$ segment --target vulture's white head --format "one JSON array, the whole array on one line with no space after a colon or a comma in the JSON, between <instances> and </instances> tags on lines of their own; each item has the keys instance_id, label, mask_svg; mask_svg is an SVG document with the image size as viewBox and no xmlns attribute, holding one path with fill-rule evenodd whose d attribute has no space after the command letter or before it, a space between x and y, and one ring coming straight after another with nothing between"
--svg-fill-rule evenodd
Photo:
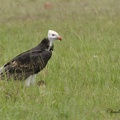
<instances>
[{"instance_id":1,"label":"vulture's white head","mask_svg":"<svg viewBox=\"0 0 120 120\"><path fill-rule=\"evenodd\" d=\"M48 39L52 45L53 41L58 40L60 40L61 42L62 38L57 32L56 32L52 30L49 30L48 33Z\"/></svg>"}]
</instances>

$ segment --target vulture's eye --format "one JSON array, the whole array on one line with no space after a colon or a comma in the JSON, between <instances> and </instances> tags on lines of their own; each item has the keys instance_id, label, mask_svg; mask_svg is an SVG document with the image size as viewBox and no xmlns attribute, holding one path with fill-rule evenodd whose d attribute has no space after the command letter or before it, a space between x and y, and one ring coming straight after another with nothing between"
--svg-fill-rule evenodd
<instances>
[{"instance_id":1,"label":"vulture's eye","mask_svg":"<svg viewBox=\"0 0 120 120\"><path fill-rule=\"evenodd\" d=\"M52 34L52 36L55 36L55 34Z\"/></svg>"}]
</instances>

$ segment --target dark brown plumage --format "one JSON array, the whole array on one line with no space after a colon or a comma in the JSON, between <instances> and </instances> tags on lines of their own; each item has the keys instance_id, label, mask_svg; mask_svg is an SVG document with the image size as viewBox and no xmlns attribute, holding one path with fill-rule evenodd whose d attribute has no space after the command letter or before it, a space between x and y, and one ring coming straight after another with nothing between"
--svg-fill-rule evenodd
<instances>
[{"instance_id":1,"label":"dark brown plumage","mask_svg":"<svg viewBox=\"0 0 120 120\"><path fill-rule=\"evenodd\" d=\"M22 53L11 60L6 64L4 66L5 71L2 73L1 74L1 79L7 78L8 79L12 77L16 80L16 79L19 80L25 79L29 77L31 75L36 74L42 70L46 65L49 59L51 58L52 54L53 46L49 48L49 44L50 44L48 39L46 38L44 38L39 45L34 48L32 48L32 49Z\"/></svg>"}]
</instances>

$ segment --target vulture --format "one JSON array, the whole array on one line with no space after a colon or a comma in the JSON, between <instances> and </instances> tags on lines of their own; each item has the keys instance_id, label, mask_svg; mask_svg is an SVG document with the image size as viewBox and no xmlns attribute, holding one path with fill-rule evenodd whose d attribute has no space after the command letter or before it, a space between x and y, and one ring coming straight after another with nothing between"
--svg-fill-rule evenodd
<instances>
[{"instance_id":1,"label":"vulture","mask_svg":"<svg viewBox=\"0 0 120 120\"><path fill-rule=\"evenodd\" d=\"M5 64L0 68L0 80L5 80L3 79L11 80L9 79L18 80L25 80L25 84L26 86L30 86L30 85L35 83L36 75L37 74L45 67L52 55L52 52L54 47L53 42L57 40L62 40L62 37L56 32L52 30L48 30L48 37L44 38L37 46L31 49L20 54Z\"/></svg>"}]
</instances>

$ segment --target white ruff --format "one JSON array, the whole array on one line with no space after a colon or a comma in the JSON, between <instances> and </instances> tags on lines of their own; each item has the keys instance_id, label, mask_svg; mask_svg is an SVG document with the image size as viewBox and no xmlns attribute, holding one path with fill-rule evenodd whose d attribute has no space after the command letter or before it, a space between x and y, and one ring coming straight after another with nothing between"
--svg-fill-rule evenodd
<instances>
[{"instance_id":1,"label":"white ruff","mask_svg":"<svg viewBox=\"0 0 120 120\"><path fill-rule=\"evenodd\" d=\"M36 82L36 74L32 75L30 75L25 81L25 85L28 86L32 85L30 84L35 84Z\"/></svg>"},{"instance_id":2,"label":"white ruff","mask_svg":"<svg viewBox=\"0 0 120 120\"><path fill-rule=\"evenodd\" d=\"M52 47L53 43L52 39L50 42L50 47Z\"/></svg>"}]
</instances>

